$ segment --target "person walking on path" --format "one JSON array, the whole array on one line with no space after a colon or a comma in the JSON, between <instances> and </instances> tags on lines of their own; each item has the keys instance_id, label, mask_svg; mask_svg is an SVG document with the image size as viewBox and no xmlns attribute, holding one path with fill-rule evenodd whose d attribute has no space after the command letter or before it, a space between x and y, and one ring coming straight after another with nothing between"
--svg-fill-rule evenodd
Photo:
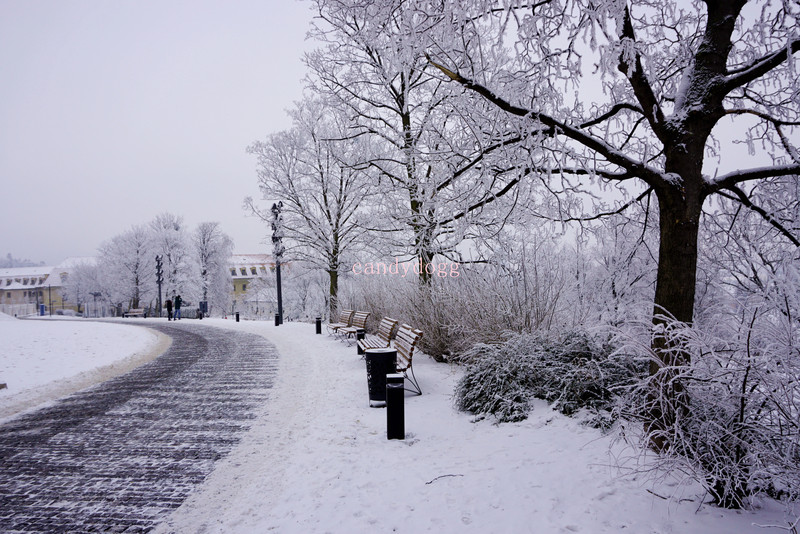
<instances>
[{"instance_id":1,"label":"person walking on path","mask_svg":"<svg viewBox=\"0 0 800 534\"><path fill-rule=\"evenodd\" d=\"M165 303L166 308L168 313L168 321L172 321L173 311L173 301L168 298Z\"/></svg>"},{"instance_id":2,"label":"person walking on path","mask_svg":"<svg viewBox=\"0 0 800 534\"><path fill-rule=\"evenodd\" d=\"M175 320L180 320L181 318L181 311L182 299L180 295L176 295L174 302L175 314Z\"/></svg>"}]
</instances>

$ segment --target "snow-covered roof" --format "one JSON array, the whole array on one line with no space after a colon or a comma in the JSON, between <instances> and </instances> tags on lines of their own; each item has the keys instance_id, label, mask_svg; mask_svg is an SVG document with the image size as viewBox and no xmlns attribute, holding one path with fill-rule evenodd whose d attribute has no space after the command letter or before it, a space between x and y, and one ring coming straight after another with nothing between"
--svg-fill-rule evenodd
<instances>
[{"instance_id":1,"label":"snow-covered roof","mask_svg":"<svg viewBox=\"0 0 800 534\"><path fill-rule=\"evenodd\" d=\"M261 265L274 263L273 257L269 254L233 254L230 262L232 266L240 266Z\"/></svg>"},{"instance_id":2,"label":"snow-covered roof","mask_svg":"<svg viewBox=\"0 0 800 534\"><path fill-rule=\"evenodd\" d=\"M232 277L236 280L243 279L248 279L265 276L271 271L268 269L274 266L274 261L271 255L267 254L233 254L229 265Z\"/></svg>"},{"instance_id":3,"label":"snow-covered roof","mask_svg":"<svg viewBox=\"0 0 800 534\"><path fill-rule=\"evenodd\" d=\"M0 286L0 290L4 291L19 290L30 290L38 287L37 284L29 284L25 285L21 283L15 281L10 284L4 284Z\"/></svg>"},{"instance_id":4,"label":"snow-covered roof","mask_svg":"<svg viewBox=\"0 0 800 534\"><path fill-rule=\"evenodd\" d=\"M0 279L4 279L29 278L47 276L52 270L54 266L33 266L31 267L21 267L0 269Z\"/></svg>"},{"instance_id":5,"label":"snow-covered roof","mask_svg":"<svg viewBox=\"0 0 800 534\"><path fill-rule=\"evenodd\" d=\"M61 269L68 269L73 268L80 265L96 265L97 261L97 257L69 257L57 265L56 268Z\"/></svg>"},{"instance_id":6,"label":"snow-covered roof","mask_svg":"<svg viewBox=\"0 0 800 534\"><path fill-rule=\"evenodd\" d=\"M71 257L64 260L55 266L51 265L9 268L0 269L0 289L27 289L45 284L58 285L62 284L61 274L69 271L79 265L84 264L96 265L96 258L92 257ZM28 279L29 283L25 284L16 282ZM40 285L39 279L44 279ZM9 279L12 283L8 284Z\"/></svg>"}]
</instances>

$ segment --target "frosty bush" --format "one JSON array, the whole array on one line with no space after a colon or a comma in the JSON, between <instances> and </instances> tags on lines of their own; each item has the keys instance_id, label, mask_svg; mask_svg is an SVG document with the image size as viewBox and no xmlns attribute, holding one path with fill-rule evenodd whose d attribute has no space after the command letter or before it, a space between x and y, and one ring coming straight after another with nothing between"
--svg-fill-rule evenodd
<instances>
[{"instance_id":1,"label":"frosty bush","mask_svg":"<svg viewBox=\"0 0 800 534\"><path fill-rule=\"evenodd\" d=\"M533 386L537 379L537 368L531 355L519 350L527 347L527 336L518 335L505 343L496 345L477 344L463 356L468 360L467 369L456 388L456 403L459 409L480 415L493 414L499 422L519 421L525 419L529 410Z\"/></svg>"},{"instance_id":2,"label":"frosty bush","mask_svg":"<svg viewBox=\"0 0 800 534\"><path fill-rule=\"evenodd\" d=\"M666 445L660 455L660 467L683 472L703 485L717 504L730 508L743 507L751 496L762 493L778 498L797 499L800 494L800 374L800 352L795 344L798 320L780 310L748 309L742 306L737 313L718 313L713 328L703 329L673 322L662 332L693 357L689 365L662 369L630 390L626 396L626 418L647 420L645 415L657 402L660 410L670 410L677 415L673 426L645 432L644 443L651 443L655 431ZM676 404L673 396L660 394L659 389L666 381L658 375L669 376L672 384L680 384L682 399Z\"/></svg>"},{"instance_id":3,"label":"frosty bush","mask_svg":"<svg viewBox=\"0 0 800 534\"><path fill-rule=\"evenodd\" d=\"M569 416L582 408L598 411L610 412L618 388L631 385L645 374L645 368L615 350L611 345L585 332L572 331L559 336L548 336L537 334L517 334L498 344L478 344L461 356L468 366L456 389L456 403L459 409L477 414L492 414L501 422L523 420L527 415L532 397L550 401L554 408ZM595 423L607 421L607 417L594 418Z\"/></svg>"}]
</instances>

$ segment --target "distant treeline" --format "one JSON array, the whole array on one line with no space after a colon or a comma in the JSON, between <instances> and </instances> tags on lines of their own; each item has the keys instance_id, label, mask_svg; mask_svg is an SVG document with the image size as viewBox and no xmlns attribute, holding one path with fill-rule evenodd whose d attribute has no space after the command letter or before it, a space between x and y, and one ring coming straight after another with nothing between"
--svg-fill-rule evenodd
<instances>
[{"instance_id":1,"label":"distant treeline","mask_svg":"<svg viewBox=\"0 0 800 534\"><path fill-rule=\"evenodd\" d=\"M11 253L8 253L4 258L0 258L0 268L7 268L28 267L45 265L45 262L35 262L28 259L18 259L13 257Z\"/></svg>"}]
</instances>

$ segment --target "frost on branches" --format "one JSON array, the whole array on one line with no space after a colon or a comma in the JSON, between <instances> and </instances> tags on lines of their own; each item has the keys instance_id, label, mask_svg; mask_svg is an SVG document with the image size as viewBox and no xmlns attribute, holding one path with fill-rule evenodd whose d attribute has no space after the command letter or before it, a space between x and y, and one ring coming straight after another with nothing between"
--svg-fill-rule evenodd
<instances>
[{"instance_id":1,"label":"frost on branches","mask_svg":"<svg viewBox=\"0 0 800 534\"><path fill-rule=\"evenodd\" d=\"M538 330L583 331L606 326L625 343L623 352L647 366L643 379L632 383L622 375L601 388L621 394L615 412L642 422L643 442L666 458L681 459L721 505L740 506L757 491L794 498L797 484L787 470L796 454L797 394L796 301L800 214L798 207L800 88L796 65L800 48L800 4L791 1L509 0L313 0L317 16L311 33L322 45L305 58L311 70L307 89L339 126L325 141L350 145L352 158L338 158L374 188L351 211L364 244L350 251L427 265L438 259L462 264L457 281L421 276L416 289L397 281L348 280L341 267L344 256L325 263L326 250L311 251L321 268L344 277L349 307L370 305L374 315L401 316L426 332L423 349L437 359L450 360L479 342L469 358L470 382L461 388L463 407L513 420L523 416L531 393L549 383L541 395L572 411L565 392L596 383L589 372L610 358L589 359L561 375L575 378L568 385L548 382L538 365L567 364L550 350L527 348L523 353L547 354L535 361L503 355L522 348L497 342L501 330L538 335ZM305 158L327 159L324 144L305 143L303 156L293 152L296 142L275 153L292 170ZM325 184L304 180L313 200L324 198ZM332 243L337 231L329 224L316 242ZM341 176L317 167L326 180ZM351 292L350 283L369 289Z\"/></svg>"},{"instance_id":2,"label":"frost on branches","mask_svg":"<svg viewBox=\"0 0 800 534\"><path fill-rule=\"evenodd\" d=\"M650 399L646 427L654 449L665 451L678 447L669 430L695 410L688 386L679 371L704 355L667 334L675 323L689 325L695 318L699 234L702 218L719 216L704 210L712 197L723 196L762 216L777 232L796 244L796 230L769 214L750 193L756 184L798 175L800 167L792 135L800 124L800 90L795 73L799 40L800 5L795 2L756 2L711 0L687 3L596 1L544 2L491 2L477 0L446 3L438 10L418 2L420 17L440 17L440 32L431 34L429 57L443 79L455 82L506 112L509 127L537 141L530 151L529 165L542 180L545 194L554 183L569 194L593 186L607 187L631 181L658 199L660 238L654 302ZM756 139L766 147L766 164L728 171L707 158L721 141L715 128L730 122L748 139Z\"/></svg>"}]
</instances>

